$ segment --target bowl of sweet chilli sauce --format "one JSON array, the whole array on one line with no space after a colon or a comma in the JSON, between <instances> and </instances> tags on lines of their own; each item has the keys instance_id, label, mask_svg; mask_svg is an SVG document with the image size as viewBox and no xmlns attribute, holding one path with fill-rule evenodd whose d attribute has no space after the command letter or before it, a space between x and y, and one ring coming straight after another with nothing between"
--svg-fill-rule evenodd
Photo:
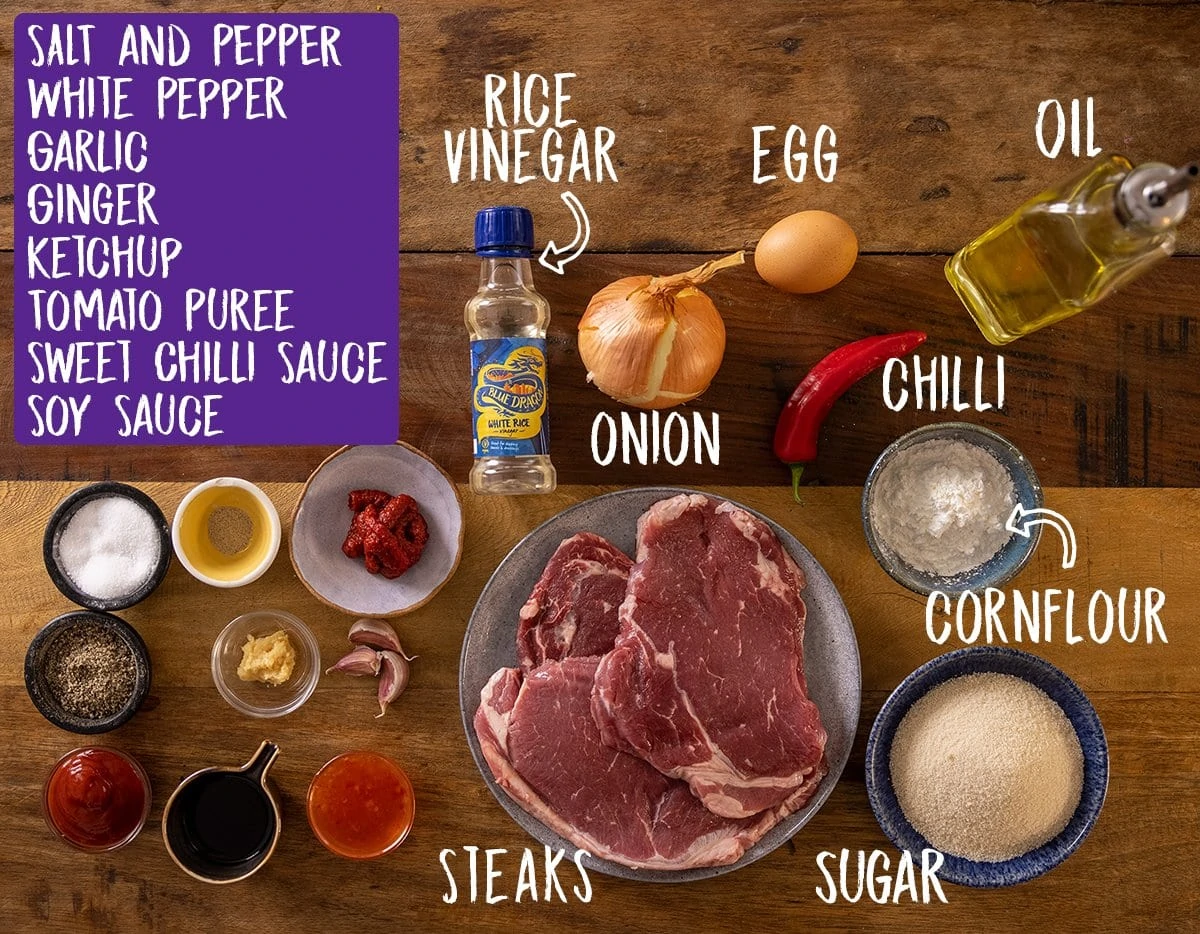
<instances>
[{"instance_id":1,"label":"bowl of sweet chilli sauce","mask_svg":"<svg viewBox=\"0 0 1200 934\"><path fill-rule=\"evenodd\" d=\"M373 752L357 751L340 755L327 762L314 776L307 793L307 810L310 826L320 842L333 853L351 859L373 859L394 851L407 838L413 824L415 805L412 785L405 771L391 759Z\"/></svg>"}]
</instances>

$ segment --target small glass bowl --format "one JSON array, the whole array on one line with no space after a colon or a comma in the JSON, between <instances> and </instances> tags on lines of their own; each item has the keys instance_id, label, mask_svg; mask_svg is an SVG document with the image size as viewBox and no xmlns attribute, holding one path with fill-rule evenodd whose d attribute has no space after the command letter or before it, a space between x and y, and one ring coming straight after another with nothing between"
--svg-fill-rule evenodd
<instances>
[{"instance_id":1,"label":"small glass bowl","mask_svg":"<svg viewBox=\"0 0 1200 934\"><path fill-rule=\"evenodd\" d=\"M136 759L120 750L105 746L78 747L62 756L48 774L43 790L42 809L46 824L57 837L74 848L88 852L108 852L121 848L135 839L144 827L151 808L152 792L148 776ZM112 842L104 844L90 843L72 836L69 827L61 826L55 819L50 797L59 775L73 759L88 757L93 754L110 755L122 761L130 770L133 776L140 784L143 796L143 802L139 816L126 834Z\"/></svg>"},{"instance_id":2,"label":"small glass bowl","mask_svg":"<svg viewBox=\"0 0 1200 934\"><path fill-rule=\"evenodd\" d=\"M232 707L249 716L263 718L279 717L294 711L304 704L311 695L320 677L321 667L319 646L310 628L293 614L279 610L260 610L244 614L231 621L222 631L214 643L211 656L211 669L214 682L221 695ZM296 655L295 667L288 681L278 686L256 681L242 681L237 673L248 637L262 638L280 630L286 632Z\"/></svg>"},{"instance_id":3,"label":"small glass bowl","mask_svg":"<svg viewBox=\"0 0 1200 934\"><path fill-rule=\"evenodd\" d=\"M953 576L943 576L915 568L896 555L877 535L872 515L872 494L876 482L883 469L899 452L933 441L961 441L984 450L1003 466L1012 480L1015 499L1026 511L1042 507L1044 501L1042 488L1030 462L1012 443L991 430L969 423L950 422L925 426L902 436L886 448L870 470L863 490L861 514L867 544L883 570L904 587L924 596L936 591L948 594L955 594L997 586L1015 577L1031 558L1040 538L1042 525L1033 523L1026 525L1028 536L1014 532L996 554L978 566Z\"/></svg>"},{"instance_id":4,"label":"small glass bowl","mask_svg":"<svg viewBox=\"0 0 1200 934\"><path fill-rule=\"evenodd\" d=\"M306 806L310 826L318 840L334 854L348 859L365 860L377 858L392 852L400 846L410 833L415 818L415 798L411 781L402 767L390 758L370 751L355 751L341 754L328 761L314 776L306 797ZM378 835L379 840L351 842L345 835L363 829L353 821L370 824L371 833L390 820L390 833ZM397 812L387 812L373 796L378 788L390 793L398 787L400 799ZM353 818L348 824L346 814Z\"/></svg>"}]
</instances>

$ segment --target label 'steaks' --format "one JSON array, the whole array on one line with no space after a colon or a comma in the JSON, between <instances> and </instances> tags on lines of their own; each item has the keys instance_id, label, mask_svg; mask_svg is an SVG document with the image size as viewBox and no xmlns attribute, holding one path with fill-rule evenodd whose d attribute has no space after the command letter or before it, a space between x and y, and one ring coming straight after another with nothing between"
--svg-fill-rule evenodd
<instances>
[{"instance_id":1,"label":"label 'steaks'","mask_svg":"<svg viewBox=\"0 0 1200 934\"><path fill-rule=\"evenodd\" d=\"M592 898L592 887L584 860L592 856L586 850L578 850L572 860L565 860L565 852L545 846L540 864L532 849L524 849L514 876L509 850L502 848L482 848L468 844L462 848L463 856L450 847L440 850L439 861L447 878L448 887L441 897L445 904L454 905L461 899L475 904L480 898L489 905L508 900L510 890L515 903L521 903L525 899L537 903L540 891L542 902L568 902L568 897L558 874L572 865L579 878L579 883L571 886L570 892L580 903L589 903ZM457 879L459 873L466 873L466 890L461 893Z\"/></svg>"}]
</instances>

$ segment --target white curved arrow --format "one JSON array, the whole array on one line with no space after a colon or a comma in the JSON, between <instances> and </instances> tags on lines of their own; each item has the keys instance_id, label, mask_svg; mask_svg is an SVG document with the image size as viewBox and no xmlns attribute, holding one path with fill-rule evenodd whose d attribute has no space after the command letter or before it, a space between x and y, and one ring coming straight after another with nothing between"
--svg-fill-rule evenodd
<instances>
[{"instance_id":1,"label":"white curved arrow","mask_svg":"<svg viewBox=\"0 0 1200 934\"><path fill-rule=\"evenodd\" d=\"M577 226L575 238L564 248L558 247L553 239L549 241L539 259L539 263L559 275L564 275L566 264L577 258L586 248L590 235L590 222L583 205L572 191L567 190L561 193L561 198L574 216Z\"/></svg>"},{"instance_id":2,"label":"white curved arrow","mask_svg":"<svg viewBox=\"0 0 1200 934\"><path fill-rule=\"evenodd\" d=\"M1074 566L1077 553L1075 533L1069 521L1061 514L1053 510L1045 508L1027 509L1018 501L1009 517L1005 526L1006 530L1028 538L1031 533L1031 526L1038 524L1045 524L1056 528L1063 540L1064 552L1062 566L1065 570Z\"/></svg>"}]
</instances>

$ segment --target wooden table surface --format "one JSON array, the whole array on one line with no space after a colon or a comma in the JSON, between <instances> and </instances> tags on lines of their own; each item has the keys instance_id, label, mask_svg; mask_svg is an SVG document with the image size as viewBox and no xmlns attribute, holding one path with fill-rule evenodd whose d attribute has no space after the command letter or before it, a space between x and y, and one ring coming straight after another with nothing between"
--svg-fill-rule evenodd
<instances>
[{"instance_id":1,"label":"wooden table surface","mask_svg":"<svg viewBox=\"0 0 1200 934\"><path fill-rule=\"evenodd\" d=\"M535 279L555 310L550 339L554 457L562 487L545 498L463 498L468 538L455 578L430 605L398 622L406 648L420 654L409 690L382 721L373 720L369 685L327 677L301 712L266 725L226 708L210 684L206 654L220 625L244 609L274 603L311 621L327 658L337 657L349 620L317 603L295 580L285 556L250 588L217 594L174 566L160 591L123 615L143 632L155 661L155 685L146 710L105 740L137 754L156 787L152 824L177 778L200 766L239 763L269 734L284 750L273 776L284 802L284 839L259 876L234 887L204 887L167 860L156 826L111 856L88 857L56 844L40 820L38 798L46 769L78 741L37 716L20 681L23 651L41 623L69 608L40 567L40 532L55 502L85 481L106 478L137 482L170 514L190 482L229 472L262 482L286 515L303 480L329 449L21 446L13 441L12 240L12 148L0 148L0 583L9 598L0 614L0 738L8 747L0 790L0 835L9 856L0 880L0 915L13 929L294 930L760 930L1200 930L1200 636L1200 589L1191 570L1200 532L1200 440L1194 339L1200 314L1200 219L1181 226L1179 254L1093 311L1005 347L1006 403L999 413L887 411L878 374L849 392L829 417L801 507L792 503L769 443L777 410L808 367L836 345L868 334L916 327L930 332L924 354L996 359L942 278L946 255L1078 163L1044 158L1033 141L1038 103L1046 99L1094 98L1098 145L1143 161L1199 157L1200 3L953 3L949 0L650 4L311 2L163 2L38 3L38 11L396 12L401 20L401 437L431 454L461 483L470 465L462 303L476 287L470 223L477 207L515 201L533 208L542 241L571 232L559 185L448 182L443 131L482 125L484 73L573 71L571 116L583 126L612 127L619 183L574 186L592 218L591 248L559 277L535 265ZM580 904L562 873L569 903L512 902L521 851L532 843L490 796L466 748L457 699L457 658L468 616L488 575L524 532L569 505L609 488L680 483L718 491L762 510L798 535L832 575L853 617L863 664L863 710L853 756L829 802L789 845L734 874L683 886L635 884L592 874L592 901ZM1023 590L1161 588L1168 644L1024 645L1065 669L1093 699L1109 737L1112 771L1108 800L1092 835L1066 864L1045 877L1008 890L946 888L949 905L822 904L817 853L890 848L867 804L862 770L866 733L886 695L918 664L961 643L936 646L924 634L924 602L892 582L869 557L858 518L861 482L881 448L911 427L961 416L999 430L1025 451L1079 538L1080 562L1064 572L1052 532L1014 586ZM835 210L855 227L863 254L847 281L821 296L786 296L761 283L750 266L723 273L706 288L726 318L730 346L717 381L689 410L721 417L720 464L598 467L589 449L593 419L622 409L586 384L573 333L590 295L622 275L678 271L753 242L778 218L805 207ZM313 771L330 756L353 746L377 748L403 761L418 787L418 825L399 853L375 863L344 863L323 851L304 824L303 795ZM840 163L834 183L752 182L752 125L834 127ZM465 847L501 848L507 902L466 904ZM12 16L32 6L2 1L0 51L12 63ZM12 127L12 69L0 68L0 120ZM459 854L455 905L438 855L447 847Z\"/></svg>"}]
</instances>

